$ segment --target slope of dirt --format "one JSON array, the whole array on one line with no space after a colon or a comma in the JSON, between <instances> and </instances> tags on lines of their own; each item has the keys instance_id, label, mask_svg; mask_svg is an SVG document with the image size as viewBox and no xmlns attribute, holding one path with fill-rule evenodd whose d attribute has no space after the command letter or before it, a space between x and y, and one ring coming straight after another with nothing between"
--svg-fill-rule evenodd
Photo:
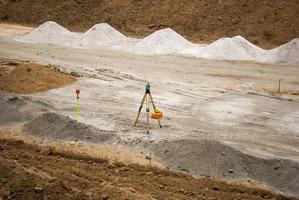
<instances>
[{"instance_id":1,"label":"slope of dirt","mask_svg":"<svg viewBox=\"0 0 299 200\"><path fill-rule=\"evenodd\" d=\"M112 141L116 136L114 131L108 131L97 129L91 126L82 123L78 123L77 121L65 116L60 115L53 113L45 113L35 118L24 126L24 131L33 136L40 137L45 139L58 140L77 140L91 142L96 143Z\"/></svg>"},{"instance_id":2,"label":"slope of dirt","mask_svg":"<svg viewBox=\"0 0 299 200\"><path fill-rule=\"evenodd\" d=\"M21 123L31 118L31 113L27 112L21 112L20 109L24 107L27 103L22 99L16 96L11 94L7 94L0 91L0 127L3 126L14 124Z\"/></svg>"},{"instance_id":3,"label":"slope of dirt","mask_svg":"<svg viewBox=\"0 0 299 200\"><path fill-rule=\"evenodd\" d=\"M48 66L43 66L38 64L32 63L10 62L12 61L0 61L0 90L8 92L11 92L19 94L25 94L39 92L48 90L66 85L72 83L76 80L73 76L62 73L59 69Z\"/></svg>"},{"instance_id":4,"label":"slope of dirt","mask_svg":"<svg viewBox=\"0 0 299 200\"><path fill-rule=\"evenodd\" d=\"M85 31L95 24L102 22L106 22L122 32L130 36L145 36L153 32L158 29L169 27L178 32L192 41L201 42L212 42L220 37L240 35L257 45L264 47L271 47L281 45L299 36L299 22L298 18L299 8L299 0L224 0L157 0L91 0L87 1L79 0L69 0L65 1L55 0L33 0L29 1L25 0L2 0L0 3L0 20L4 22L15 22L24 24L39 25L46 21L53 20L72 30Z\"/></svg>"},{"instance_id":5,"label":"slope of dirt","mask_svg":"<svg viewBox=\"0 0 299 200\"><path fill-rule=\"evenodd\" d=\"M164 163L172 169L179 171L186 171L195 176L211 176L223 178L227 180L233 179L238 180L253 180L265 183L270 186L284 192L284 194L299 196L298 188L299 186L299 178L297 175L299 172L299 163L293 161L281 159L264 159L257 157L251 156L230 147L217 141L207 140L180 139L180 140L162 142L151 147L152 151L159 158L160 162Z\"/></svg>"},{"instance_id":6,"label":"slope of dirt","mask_svg":"<svg viewBox=\"0 0 299 200\"><path fill-rule=\"evenodd\" d=\"M91 160L90 158L71 154L47 151L35 145L27 144L20 140L11 140L0 139L0 199L107 199L134 199L138 200L147 199L200 199L204 200L211 199L247 199L253 200L268 199L287 200L296 198L290 198L277 195L267 191L237 184L229 184L211 179L195 179L190 176L146 166L132 165L126 165L122 163L110 163L104 160Z\"/></svg>"}]
</instances>

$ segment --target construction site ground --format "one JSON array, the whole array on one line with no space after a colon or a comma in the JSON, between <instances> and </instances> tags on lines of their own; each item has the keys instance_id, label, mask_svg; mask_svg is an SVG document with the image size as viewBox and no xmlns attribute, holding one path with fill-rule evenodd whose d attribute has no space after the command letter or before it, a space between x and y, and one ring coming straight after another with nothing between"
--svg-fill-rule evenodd
<instances>
[{"instance_id":1,"label":"construction site ground","mask_svg":"<svg viewBox=\"0 0 299 200\"><path fill-rule=\"evenodd\" d=\"M253 184L249 183L246 185L238 183L228 184L224 182L213 179L204 178L196 179L190 176L179 173L171 172L147 165L140 165L129 163L113 162L103 159L93 157L89 157L81 153L79 155L76 151L66 150L54 150L55 146L32 143L16 137L16 133L9 130L2 130L0 142L0 196L3 200L10 199L91 199L107 200L112 199L124 200L129 199L135 200L165 199L169 200L174 199L199 199L203 200L218 199L235 199L260 200L265 199L288 200L296 200L293 198L287 198L262 189L258 189Z\"/></svg>"},{"instance_id":2,"label":"construction site ground","mask_svg":"<svg viewBox=\"0 0 299 200\"><path fill-rule=\"evenodd\" d=\"M1 92L0 124L2 128L17 128L29 138L46 143L65 141L88 145L103 144L112 144L127 148L133 148L141 158L152 154L153 164L199 177L205 176L215 177L228 181L248 182L248 180L265 185L268 189L292 196L298 196L299 176L299 110L298 81L299 65L273 65L249 62L216 61L172 55L158 56L144 56L106 49L76 49L51 45L19 43L8 38L0 38L0 59L4 61L37 63L48 66L55 65L63 72L77 76L77 82L47 91L17 96ZM1 160L1 168L10 170L1 170L1 177L8 176L4 181L20 192L19 197L26 195L49 195L56 199L65 189L70 198L76 197L83 199L93 195L107 195L113 199L121 197L132 199L257 199L278 198L269 193L263 196L259 189L240 191L238 186L205 180L196 180L189 176L146 167L135 166L123 167L112 166L105 161L83 162L77 159L56 155L42 155L36 151L37 146L15 142L2 138L1 143ZM148 80L151 84L153 97L157 106L165 114L162 121L163 129L158 128L157 122L152 120L150 134L145 133L145 112L141 115L139 127L132 127L144 90L144 85ZM81 103L80 123L74 122L76 97L74 92L77 87L81 89L80 105ZM282 78L282 92L274 92ZM129 161L141 164L149 160L139 158L143 161ZM29 188L22 192L16 188ZM18 32L13 25L11 32ZM90 135L85 138L86 129ZM35 157L40 159L29 159Z\"/></svg>"}]
</instances>

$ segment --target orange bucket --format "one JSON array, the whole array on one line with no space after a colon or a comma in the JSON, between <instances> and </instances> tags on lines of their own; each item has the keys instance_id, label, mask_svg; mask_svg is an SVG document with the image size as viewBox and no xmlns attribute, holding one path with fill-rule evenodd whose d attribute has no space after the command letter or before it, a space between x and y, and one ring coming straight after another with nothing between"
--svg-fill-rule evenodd
<instances>
[{"instance_id":1,"label":"orange bucket","mask_svg":"<svg viewBox=\"0 0 299 200\"><path fill-rule=\"evenodd\" d=\"M161 119L163 115L163 113L161 111L157 110L156 110L152 113L151 118L156 119Z\"/></svg>"}]
</instances>

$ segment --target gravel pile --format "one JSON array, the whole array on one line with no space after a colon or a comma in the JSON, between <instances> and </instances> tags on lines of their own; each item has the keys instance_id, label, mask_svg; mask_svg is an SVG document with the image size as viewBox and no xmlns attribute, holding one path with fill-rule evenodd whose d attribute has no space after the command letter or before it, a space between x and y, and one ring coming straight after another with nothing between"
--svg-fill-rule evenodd
<instances>
[{"instance_id":1,"label":"gravel pile","mask_svg":"<svg viewBox=\"0 0 299 200\"><path fill-rule=\"evenodd\" d=\"M299 62L298 56L299 52L299 39L297 38L286 44L271 50L265 50L251 43L241 36L237 36L230 38L221 38L209 45L192 44L182 36L173 30L169 28L159 30L140 40L127 37L106 23L97 24L95 25L85 33L77 33L71 32L54 22L50 21L43 24L25 36L16 39L17 41L33 43L41 43L52 44L77 48L112 48L137 54L153 55L158 54L167 54L180 53L186 55L202 58L220 60L246 60L271 63L281 63L298 64Z\"/></svg>"},{"instance_id":2,"label":"gravel pile","mask_svg":"<svg viewBox=\"0 0 299 200\"><path fill-rule=\"evenodd\" d=\"M102 143L107 142L112 140L116 137L113 131L106 131L97 129L89 125L83 124L84 123L79 123L71 118L53 113L45 113L35 118L24 126L24 131L30 135L46 139L53 140L69 140L74 141L78 140L83 141L95 143Z\"/></svg>"},{"instance_id":3,"label":"gravel pile","mask_svg":"<svg viewBox=\"0 0 299 200\"><path fill-rule=\"evenodd\" d=\"M265 183L270 186L286 194L299 196L299 163L288 160L278 159L264 159L245 154L226 145L216 141L206 140L190 140L187 139L183 140L167 141L151 145L149 148L162 163L174 170L179 171L185 171L196 176L207 176L218 177L230 180L250 179Z\"/></svg>"},{"instance_id":4,"label":"gravel pile","mask_svg":"<svg viewBox=\"0 0 299 200\"><path fill-rule=\"evenodd\" d=\"M23 99L12 94L11 94L0 92L0 126L6 126L14 124L21 123L31 118L32 117L30 113L21 111L25 107L26 103Z\"/></svg>"}]
</instances>

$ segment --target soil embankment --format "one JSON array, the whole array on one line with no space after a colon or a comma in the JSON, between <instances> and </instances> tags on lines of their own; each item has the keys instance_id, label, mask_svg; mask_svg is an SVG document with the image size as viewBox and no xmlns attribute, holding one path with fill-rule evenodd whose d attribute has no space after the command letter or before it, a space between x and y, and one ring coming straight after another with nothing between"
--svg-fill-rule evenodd
<instances>
[{"instance_id":1,"label":"soil embankment","mask_svg":"<svg viewBox=\"0 0 299 200\"><path fill-rule=\"evenodd\" d=\"M162 142L151 147L152 150L161 162L172 169L178 171L184 171L197 176L209 176L222 178L226 180L252 180L264 183L287 194L298 196L299 177L297 175L299 171L299 163L293 161L281 159L266 159L253 156L246 154L220 142L211 140L180 139L180 140Z\"/></svg>"},{"instance_id":2,"label":"soil embankment","mask_svg":"<svg viewBox=\"0 0 299 200\"><path fill-rule=\"evenodd\" d=\"M295 199L276 195L268 191L244 186L237 184L227 184L223 182L211 179L195 179L190 176L145 166L116 163L112 164L104 160L94 160L76 155L47 151L43 151L38 145L27 144L20 140L10 140L0 139L0 195L1 199L107 199L134 199L138 200L147 199L200 199L204 200L211 199L233 199L256 200L267 199L288 200Z\"/></svg>"},{"instance_id":3,"label":"soil embankment","mask_svg":"<svg viewBox=\"0 0 299 200\"><path fill-rule=\"evenodd\" d=\"M264 159L248 155L219 142L209 140L187 139L180 139L154 143L143 141L140 146L145 150L154 153L154 160L162 163L171 169L177 171L183 171L196 176L212 176L235 181L246 180L262 182L278 191L284 192L284 194L298 196L297 190L299 182L298 178L299 164L290 160L276 159ZM33 137L45 141L72 141L89 142L95 144L109 143L122 144L122 138L118 136L116 131L109 131L101 130L85 124L79 123L67 117L54 113L50 113L44 108L42 112L47 112L40 115L41 108L36 108L36 105L29 99L0 93L0 125L9 126L18 123L25 123L23 130L29 137ZM33 111L29 114L25 111L29 109Z\"/></svg>"},{"instance_id":4,"label":"soil embankment","mask_svg":"<svg viewBox=\"0 0 299 200\"><path fill-rule=\"evenodd\" d=\"M52 20L70 29L83 32L87 30L95 24L102 22L107 22L118 30L129 36L136 36L143 37L159 29L169 27L173 29L190 40L196 42L211 42L222 37L241 35L256 45L268 48L284 44L295 38L299 37L299 22L298 18L299 8L299 4L297 0L238 0L228 0L224 1L214 0L177 0L173 1L165 0L144 0L140 1L132 0L92 0L87 2L80 0L71 1L47 0L35 0L31 1L21 0L17 1L9 0L2 0L0 3L0 21L35 25L39 25L46 21Z\"/></svg>"}]
</instances>

